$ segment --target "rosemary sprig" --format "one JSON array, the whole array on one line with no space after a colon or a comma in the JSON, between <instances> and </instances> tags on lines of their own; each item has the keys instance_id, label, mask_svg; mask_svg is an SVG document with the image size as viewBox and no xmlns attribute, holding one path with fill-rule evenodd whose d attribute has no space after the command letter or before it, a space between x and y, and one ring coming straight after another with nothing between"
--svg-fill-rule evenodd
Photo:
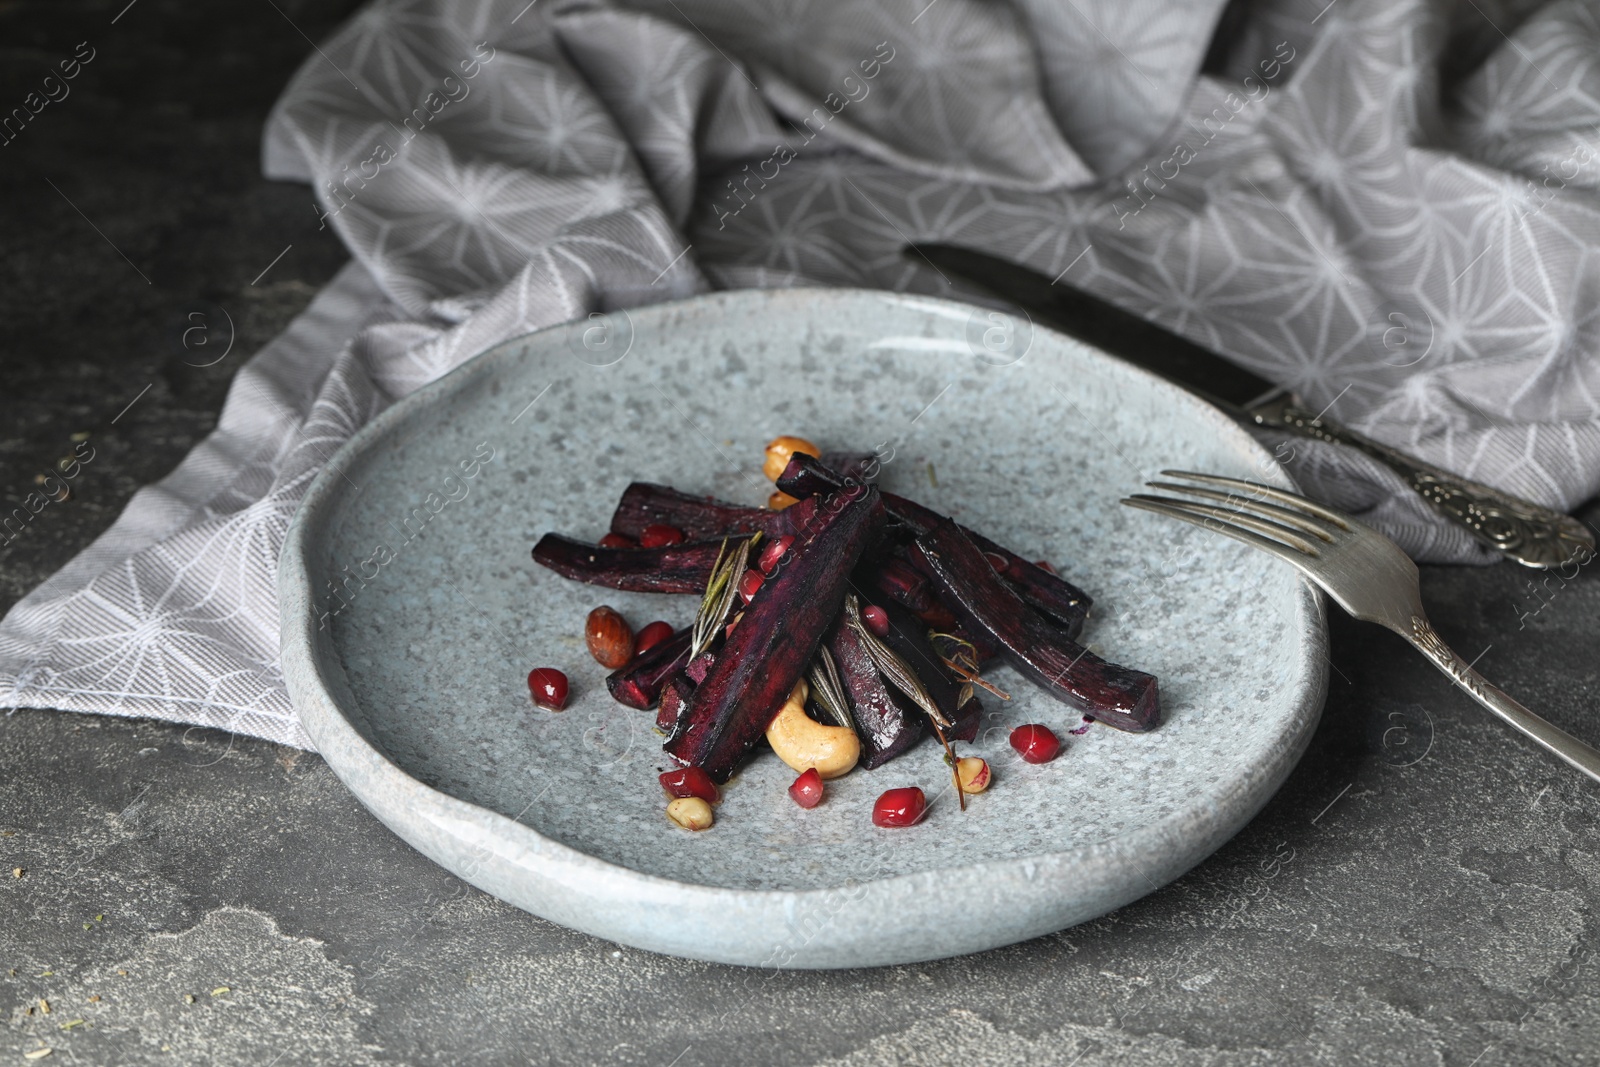
<instances>
[{"instance_id":1,"label":"rosemary sprig","mask_svg":"<svg viewBox=\"0 0 1600 1067\"><path fill-rule=\"evenodd\" d=\"M928 715L937 726L947 727L955 725L940 710L915 672L902 658L866 627L861 617L857 597L852 593L847 595L845 602L846 621L861 639L878 671Z\"/></svg>"},{"instance_id":2,"label":"rosemary sprig","mask_svg":"<svg viewBox=\"0 0 1600 1067\"><path fill-rule=\"evenodd\" d=\"M693 625L689 657L691 661L707 649L724 624L737 600L738 577L746 570L751 549L761 536L759 532L753 536L738 543L737 547L730 552L728 539L724 539L721 546Z\"/></svg>"},{"instance_id":3,"label":"rosemary sprig","mask_svg":"<svg viewBox=\"0 0 1600 1067\"><path fill-rule=\"evenodd\" d=\"M848 711L848 703L835 661L826 647L820 645L809 667L808 675L811 685L811 696L819 706L841 726L853 728L853 723Z\"/></svg>"},{"instance_id":4,"label":"rosemary sprig","mask_svg":"<svg viewBox=\"0 0 1600 1067\"><path fill-rule=\"evenodd\" d=\"M960 810L966 810L965 793L961 788L955 753L943 730L954 725L940 710L917 675L902 658L866 627L861 617L858 600L854 593L849 593L845 601L845 617L847 623L861 639L879 673L903 693L928 715L935 734L944 748L958 797Z\"/></svg>"},{"instance_id":5,"label":"rosemary sprig","mask_svg":"<svg viewBox=\"0 0 1600 1067\"><path fill-rule=\"evenodd\" d=\"M942 661L963 681L962 694L957 707L964 705L971 696L973 685L981 687L1000 699L1010 701L1010 695L980 676L975 646L969 641L956 635L931 630L929 636L934 643ZM942 642L948 642L952 650L947 654L937 647Z\"/></svg>"}]
</instances>

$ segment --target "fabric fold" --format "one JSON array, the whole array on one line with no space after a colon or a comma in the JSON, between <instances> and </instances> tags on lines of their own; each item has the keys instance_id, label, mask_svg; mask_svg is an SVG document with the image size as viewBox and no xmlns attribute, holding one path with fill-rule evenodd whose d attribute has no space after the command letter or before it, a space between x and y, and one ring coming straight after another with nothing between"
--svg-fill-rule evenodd
<instances>
[{"instance_id":1,"label":"fabric fold","mask_svg":"<svg viewBox=\"0 0 1600 1067\"><path fill-rule=\"evenodd\" d=\"M310 185L307 206L348 245L354 261L278 339L241 368L216 429L169 477L137 494L115 526L0 621L0 703L166 718L306 745L277 673L276 559L302 493L344 440L385 407L505 338L594 313L739 286L854 285L949 296L961 291L914 254L920 242L956 243L1015 260L1161 324L1287 387L1353 428L1462 475L1565 509L1595 494L1600 476L1600 14L1576 0L1495 5L1493 16L1438 0L1274 0L1222 10L1220 1L787 0L777 5L739 0L377 0L312 52L275 105L262 141L265 173ZM1410 493L1391 472L1343 448L1268 437L1307 492L1379 526L1420 561L1487 562L1494 558Z\"/></svg>"}]
</instances>

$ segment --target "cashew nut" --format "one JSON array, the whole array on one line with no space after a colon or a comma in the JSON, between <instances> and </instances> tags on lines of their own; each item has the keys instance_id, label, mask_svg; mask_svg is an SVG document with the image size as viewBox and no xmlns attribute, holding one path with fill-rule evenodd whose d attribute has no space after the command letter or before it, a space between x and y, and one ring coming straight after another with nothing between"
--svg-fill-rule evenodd
<instances>
[{"instance_id":1,"label":"cashew nut","mask_svg":"<svg viewBox=\"0 0 1600 1067\"><path fill-rule=\"evenodd\" d=\"M844 775L856 765L860 755L860 743L853 729L843 726L830 726L817 722L806 713L804 706L810 690L802 679L796 684L789 697L767 730L766 736L772 748L785 763L799 773L814 767L823 779L832 779Z\"/></svg>"}]
</instances>

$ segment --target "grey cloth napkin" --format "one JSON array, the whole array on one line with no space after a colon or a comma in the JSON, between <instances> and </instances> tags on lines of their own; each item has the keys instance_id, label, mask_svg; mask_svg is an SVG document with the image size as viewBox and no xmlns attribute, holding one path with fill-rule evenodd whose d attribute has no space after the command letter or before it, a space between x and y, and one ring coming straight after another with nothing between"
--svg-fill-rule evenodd
<instances>
[{"instance_id":1,"label":"grey cloth napkin","mask_svg":"<svg viewBox=\"0 0 1600 1067\"><path fill-rule=\"evenodd\" d=\"M355 261L234 383L218 429L169 478L140 492L114 527L0 622L0 703L170 718L308 746L278 675L274 569L286 526L309 482L340 443L382 408L499 340L601 309L675 299L714 287L852 284L951 295L940 273L901 254L921 241L962 244L1014 259L1155 320L1298 392L1348 425L1468 476L1564 509L1595 493L1600 477L1600 299L1600 14L1594 4L1268 0L1246 5L1158 0L668 0L652 3L409 0L373 3L312 53L276 105L263 142L267 175L311 184L316 212L348 244ZM1420 560L1483 562L1487 556L1368 461L1339 449L1300 443L1290 466L1306 490L1383 528Z\"/></svg>"}]
</instances>

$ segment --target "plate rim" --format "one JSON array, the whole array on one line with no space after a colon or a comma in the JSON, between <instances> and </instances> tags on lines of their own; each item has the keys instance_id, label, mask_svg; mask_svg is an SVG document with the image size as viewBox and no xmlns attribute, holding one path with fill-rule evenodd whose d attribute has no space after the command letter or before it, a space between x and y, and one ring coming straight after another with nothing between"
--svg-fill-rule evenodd
<instances>
[{"instance_id":1,"label":"plate rim","mask_svg":"<svg viewBox=\"0 0 1600 1067\"><path fill-rule=\"evenodd\" d=\"M319 642L312 603L314 544L340 510L333 498L342 470L418 413L461 391L516 349L584 322L579 318L500 340L394 403L356 430L325 463L294 513L281 551L277 578L282 670L292 703L323 760L357 800L402 839L454 874L515 906L596 936L675 955L722 962L773 966L753 953L685 944L682 936L624 938L611 925L582 921L547 899L531 907L526 893L506 893L499 879L440 857L439 841L417 841L414 821L419 815L443 834L456 834L471 826L484 851L532 856L565 869L539 872L552 888L578 881L589 899L684 910L684 904L713 916L731 905L778 914L849 891L894 897L916 882L936 875L947 892L952 878L970 880L975 872L997 884L1010 874L1025 873L1028 883L1056 868L1123 867L1157 847L1179 859L1157 865L1154 888L1143 888L1069 921L948 951L889 952L845 962L801 948L778 967L831 967L913 962L997 947L1086 921L1165 887L1249 825L1299 762L1320 719L1327 688L1326 602L1315 586L1301 578L1297 607L1306 624L1299 649L1306 668L1293 682L1301 698L1293 701L1278 755L1231 775L1221 793L1208 793L1172 810L1161 823L1145 824L1104 840L1047 852L804 889L741 888L680 881L611 862L549 837L506 815L444 792L414 778L365 737L351 720L361 709L331 642ZM669 317L683 310L728 303L795 304L795 311L827 301L876 301L914 310L968 316L976 305L929 295L859 288L802 287L716 291L681 300L627 309L629 315ZM1293 490L1297 486L1268 451L1231 418L1181 387L1068 335L1033 324L1116 373L1128 374L1215 424L1213 428L1269 461L1258 473L1262 480ZM1243 802L1244 816L1227 820L1205 812L1226 798ZM1206 831L1174 842L1173 825L1187 822ZM401 793L411 820L402 822L386 796ZM431 801L436 811L422 811L417 799ZM503 842L508 848L490 848L488 841Z\"/></svg>"}]
</instances>

